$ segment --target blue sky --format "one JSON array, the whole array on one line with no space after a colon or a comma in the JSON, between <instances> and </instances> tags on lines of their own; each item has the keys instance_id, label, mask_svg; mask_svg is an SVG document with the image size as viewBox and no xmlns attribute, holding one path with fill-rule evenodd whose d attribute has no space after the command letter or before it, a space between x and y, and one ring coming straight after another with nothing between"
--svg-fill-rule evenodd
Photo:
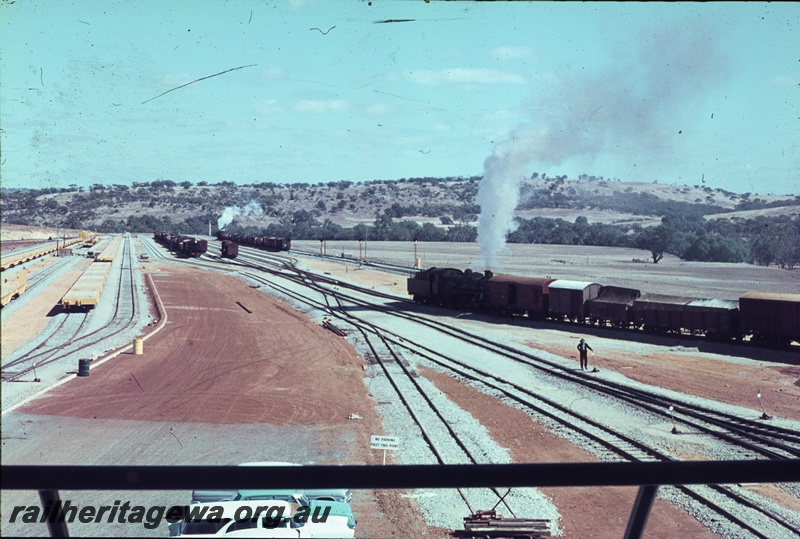
<instances>
[{"instance_id":1,"label":"blue sky","mask_svg":"<svg viewBox=\"0 0 800 539\"><path fill-rule=\"evenodd\" d=\"M160 179L238 183L358 181L425 176L469 176L483 174L484 161L510 140L522 141L525 170L577 176L583 173L623 180L709 186L738 192L797 194L800 188L800 3L610 3L359 1L202 0L198 1L128 0L106 1L0 0L0 179L6 188L127 183ZM173 88L237 67L233 70L163 94Z\"/></svg>"}]
</instances>

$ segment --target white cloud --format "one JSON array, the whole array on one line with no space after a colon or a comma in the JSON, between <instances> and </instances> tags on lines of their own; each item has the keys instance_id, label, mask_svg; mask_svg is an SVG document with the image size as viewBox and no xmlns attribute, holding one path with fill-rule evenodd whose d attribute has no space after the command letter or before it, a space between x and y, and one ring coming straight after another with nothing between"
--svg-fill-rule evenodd
<instances>
[{"instance_id":1,"label":"white cloud","mask_svg":"<svg viewBox=\"0 0 800 539\"><path fill-rule=\"evenodd\" d=\"M485 121L503 121L511 119L520 117L519 113L514 113L507 109L497 109L489 113L483 115L482 120Z\"/></svg>"},{"instance_id":2,"label":"white cloud","mask_svg":"<svg viewBox=\"0 0 800 539\"><path fill-rule=\"evenodd\" d=\"M278 101L274 99L268 100L262 100L255 103L254 108L256 112L263 114L270 114L283 112L284 108Z\"/></svg>"},{"instance_id":3,"label":"white cloud","mask_svg":"<svg viewBox=\"0 0 800 539\"><path fill-rule=\"evenodd\" d=\"M369 106L366 110L367 114L374 116L380 116L382 117L387 115L391 110L389 106L382 104L376 104Z\"/></svg>"},{"instance_id":4,"label":"white cloud","mask_svg":"<svg viewBox=\"0 0 800 539\"><path fill-rule=\"evenodd\" d=\"M507 60L531 57L534 53L534 49L526 46L500 46L502 47L497 47L491 51L491 56L499 60Z\"/></svg>"},{"instance_id":5,"label":"white cloud","mask_svg":"<svg viewBox=\"0 0 800 539\"><path fill-rule=\"evenodd\" d=\"M285 76L285 71L280 68L270 68L263 71L264 75L267 80L274 80L283 79Z\"/></svg>"},{"instance_id":6,"label":"white cloud","mask_svg":"<svg viewBox=\"0 0 800 539\"><path fill-rule=\"evenodd\" d=\"M349 102L342 100L299 100L292 108L293 110L301 112L313 112L317 113L322 112L337 112L344 111L349 109Z\"/></svg>"},{"instance_id":7,"label":"white cloud","mask_svg":"<svg viewBox=\"0 0 800 539\"><path fill-rule=\"evenodd\" d=\"M169 88L174 88L179 86L184 85L198 78L197 76L192 76L183 72L182 74L165 74L157 83L158 87Z\"/></svg>"},{"instance_id":8,"label":"white cloud","mask_svg":"<svg viewBox=\"0 0 800 539\"><path fill-rule=\"evenodd\" d=\"M414 82L424 85L431 85L436 86L444 84L523 84L527 81L523 76L513 73L488 69L454 68L436 71L428 70L418 70L410 72L407 76Z\"/></svg>"},{"instance_id":9,"label":"white cloud","mask_svg":"<svg viewBox=\"0 0 800 539\"><path fill-rule=\"evenodd\" d=\"M787 76L779 76L772 79L773 84L780 86L796 86L800 85L800 78Z\"/></svg>"}]
</instances>

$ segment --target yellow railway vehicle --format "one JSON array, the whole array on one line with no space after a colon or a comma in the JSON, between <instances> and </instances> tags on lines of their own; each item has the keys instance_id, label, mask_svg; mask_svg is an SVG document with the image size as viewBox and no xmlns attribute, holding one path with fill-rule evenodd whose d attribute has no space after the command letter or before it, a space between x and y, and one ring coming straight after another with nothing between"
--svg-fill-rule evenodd
<instances>
[{"instance_id":1,"label":"yellow railway vehicle","mask_svg":"<svg viewBox=\"0 0 800 539\"><path fill-rule=\"evenodd\" d=\"M27 272L23 270L7 275L3 274L2 283L2 290L0 298L0 306L4 306L24 292L28 288Z\"/></svg>"},{"instance_id":2,"label":"yellow railway vehicle","mask_svg":"<svg viewBox=\"0 0 800 539\"><path fill-rule=\"evenodd\" d=\"M100 239L100 236L87 231L80 231L79 234L79 238L82 242L83 247L91 247L97 243Z\"/></svg>"},{"instance_id":3,"label":"yellow railway vehicle","mask_svg":"<svg viewBox=\"0 0 800 539\"><path fill-rule=\"evenodd\" d=\"M103 262L93 262L70 288L62 298L61 304L65 309L93 307L97 305L111 266L110 264Z\"/></svg>"},{"instance_id":4,"label":"yellow railway vehicle","mask_svg":"<svg viewBox=\"0 0 800 539\"><path fill-rule=\"evenodd\" d=\"M119 249L122 240L122 236L115 236L111 241L95 258L96 261L103 262L113 262L115 256Z\"/></svg>"},{"instance_id":5,"label":"yellow railway vehicle","mask_svg":"<svg viewBox=\"0 0 800 539\"><path fill-rule=\"evenodd\" d=\"M12 267L34 259L54 252L58 249L77 243L82 240L75 238L57 242L49 242L34 249L27 250L20 253L13 252L4 256L0 255L0 270L4 271Z\"/></svg>"}]
</instances>

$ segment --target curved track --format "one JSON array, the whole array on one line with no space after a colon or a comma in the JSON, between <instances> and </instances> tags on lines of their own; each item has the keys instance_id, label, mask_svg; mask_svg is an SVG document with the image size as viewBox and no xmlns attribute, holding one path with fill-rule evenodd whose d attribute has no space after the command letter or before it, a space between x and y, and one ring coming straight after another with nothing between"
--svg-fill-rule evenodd
<instances>
[{"instance_id":1,"label":"curved track","mask_svg":"<svg viewBox=\"0 0 800 539\"><path fill-rule=\"evenodd\" d=\"M2 381L14 381L44 366L70 357L113 336L134 324L139 307L136 296L132 265L134 250L129 236L123 244L117 288L114 295L115 306L111 318L99 327L89 332L83 332L84 325L89 321L91 313L62 312L63 318L52 330L48 329L41 337L39 344L32 350L10 360L2 365Z\"/></svg>"},{"instance_id":2,"label":"curved track","mask_svg":"<svg viewBox=\"0 0 800 539\"><path fill-rule=\"evenodd\" d=\"M280 294L319 310L357 329L377 359L386 354L395 357L390 361L403 365L393 350L403 349L458 375L481 383L530 410L531 414L548 418L600 448L606 459L631 461L654 460L671 460L669 456L647 445L577 413L566 407L492 373L412 342L385 325L379 325L353 313L367 309L421 325L484 350L581 387L587 391L637 407L643 412L676 422L686 428L697 429L737 447L751 458L785 459L800 456L800 436L794 431L771 426L755 419L741 417L647 391L609 382L586 374L579 374L528 352L472 334L458 327L424 315L410 301L297 269L294 260L284 256L243 249L237 262L226 261L225 266L245 266L286 280L291 284L305 287L314 292L311 296L254 273L243 273L249 278L264 284ZM800 535L798 524L754 503L735 488L714 485L705 487L679 487L681 492L733 524L757 537L772 537L776 533ZM411 314L376 301L372 298L388 299L419 312ZM404 396L409 390L392 383L404 402L412 400ZM379 342L387 351L381 354L373 342ZM383 372L389 372L381 361ZM414 378L407 372L405 378Z\"/></svg>"}]
</instances>

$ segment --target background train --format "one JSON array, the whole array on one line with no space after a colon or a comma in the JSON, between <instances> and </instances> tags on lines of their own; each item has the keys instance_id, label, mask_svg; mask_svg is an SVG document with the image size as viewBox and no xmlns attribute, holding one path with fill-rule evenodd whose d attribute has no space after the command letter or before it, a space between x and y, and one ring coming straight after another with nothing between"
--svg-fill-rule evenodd
<instances>
[{"instance_id":1,"label":"background train","mask_svg":"<svg viewBox=\"0 0 800 539\"><path fill-rule=\"evenodd\" d=\"M195 238L167 232L158 231L154 231L154 239L159 242L167 246L172 250L189 257L198 257L207 251L207 240L199 240Z\"/></svg>"},{"instance_id":2,"label":"background train","mask_svg":"<svg viewBox=\"0 0 800 539\"><path fill-rule=\"evenodd\" d=\"M603 285L598 283L545 278L534 278L494 274L489 271L482 273L452 268L432 268L417 273L407 281L407 291L417 302L464 310L478 310L502 314L526 315L532 318L570 321L578 323L663 333L696 334L724 340L741 340L748 335L753 342L788 346L793 341L800 341L800 294L747 292L737 300L703 299L643 293L635 289Z\"/></svg>"},{"instance_id":3,"label":"background train","mask_svg":"<svg viewBox=\"0 0 800 539\"><path fill-rule=\"evenodd\" d=\"M232 234L224 231L217 231L217 238L220 240L230 240L239 244L249 245L263 250L282 251L287 251L291 250L291 239L278 237L269 237L240 234L236 233Z\"/></svg>"}]
</instances>

